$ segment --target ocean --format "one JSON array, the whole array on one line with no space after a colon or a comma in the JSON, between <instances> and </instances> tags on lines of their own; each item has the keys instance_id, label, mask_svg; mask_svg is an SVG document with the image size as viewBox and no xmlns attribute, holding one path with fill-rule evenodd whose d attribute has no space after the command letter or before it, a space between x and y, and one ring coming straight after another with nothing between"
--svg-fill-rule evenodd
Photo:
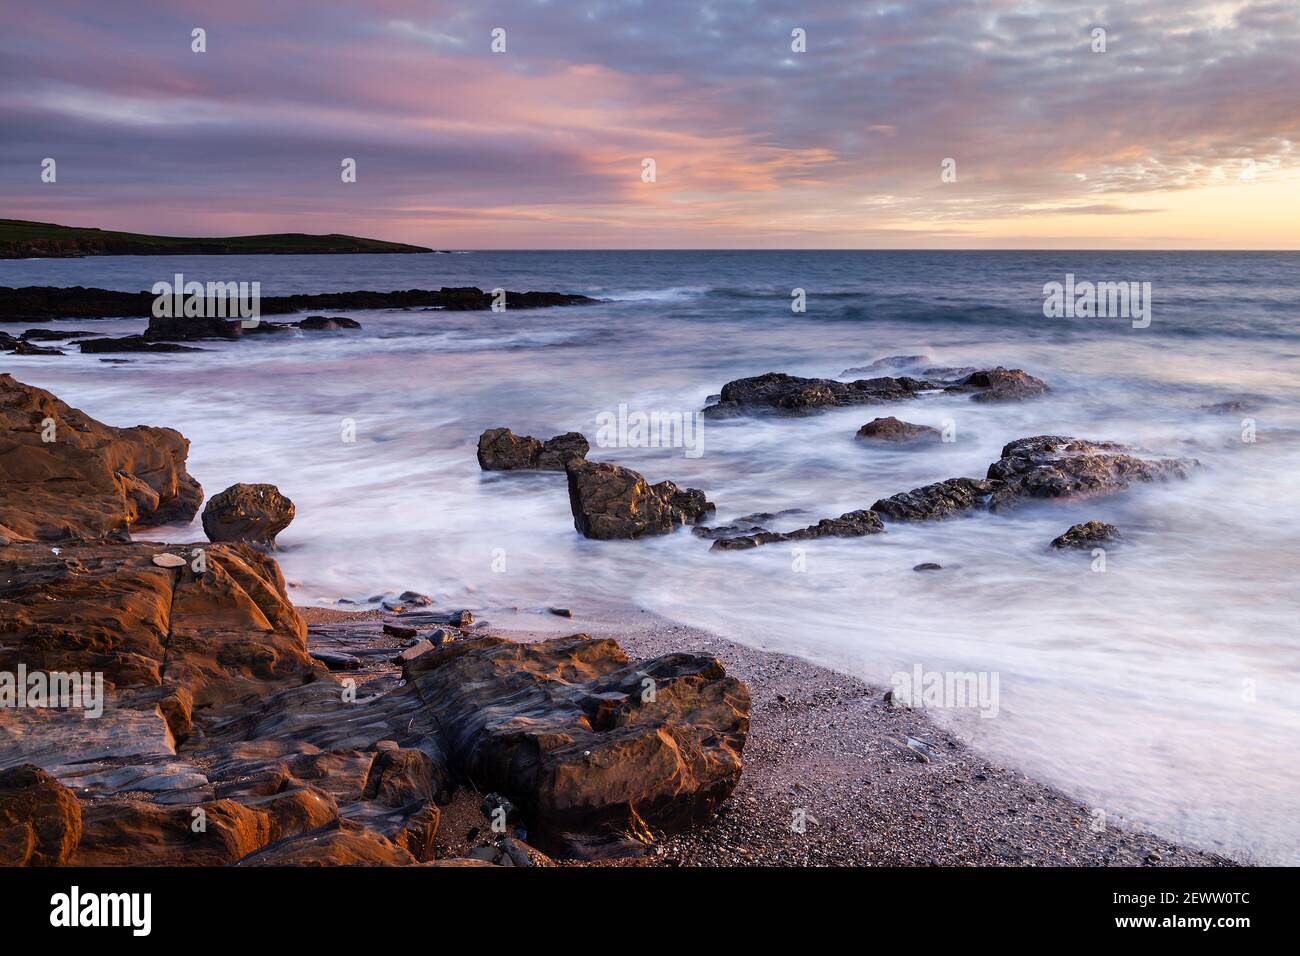
<instances>
[{"instance_id":1,"label":"ocean","mask_svg":"<svg viewBox=\"0 0 1300 956\"><path fill-rule=\"evenodd\" d=\"M236 481L275 483L298 507L278 554L297 603L328 605L411 588L505 626L573 626L609 607L635 606L755 646L791 653L887 686L898 672L969 672L996 677L997 715L965 706L934 714L976 747L1090 803L1105 826L1133 821L1172 838L1259 862L1300 864L1300 417L1300 254L1287 253L915 252L606 252L487 252L410 256L125 257L0 262L0 285L81 285L136 291L170 279L260 281L262 295L461 286L584 293L606 301L589 307L496 312L348 312L364 329L203 343L207 353L143 356L4 357L0 367L113 425L167 424L192 440L189 469L212 495ZM754 512L795 511L772 524L782 530L868 506L879 498L953 476L981 477L1007 441L1041 433L1114 440L1203 463L1189 481L1140 486L1112 497L918 525L889 525L887 534L720 553L689 532L631 542L589 542L575 533L563 475L481 473L474 455L478 434L497 425L542 438L574 429L594 440L599 422L620 410L695 415L727 380L774 371L826 378L895 354L926 355L935 366L1020 367L1052 385L1050 396L1022 403L982 403L940 392L907 404L840 409L802 418L706 421L699 449L594 447L590 455L706 491L721 521ZM1045 318L1043 286L1074 281L1151 283L1150 324L1143 328L1124 317ZM853 438L862 423L886 415L953 431L956 441L906 450L869 447ZM1089 554L1053 552L1047 544L1072 524L1092 518L1115 523L1125 535L1099 572ZM51 327L126 334L146 324L137 319L54 323ZM141 534L148 539L202 540L200 523ZM575 609L574 625L544 613L554 604ZM794 289L805 290L806 311L792 312ZM940 573L912 571L927 560L944 565Z\"/></svg>"}]
</instances>

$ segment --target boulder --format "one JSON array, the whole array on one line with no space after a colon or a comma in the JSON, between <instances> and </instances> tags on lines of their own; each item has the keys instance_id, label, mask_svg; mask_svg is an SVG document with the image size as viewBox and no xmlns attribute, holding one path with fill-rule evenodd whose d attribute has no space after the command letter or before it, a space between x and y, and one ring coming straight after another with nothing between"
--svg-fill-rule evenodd
<instances>
[{"instance_id":1,"label":"boulder","mask_svg":"<svg viewBox=\"0 0 1300 956\"><path fill-rule=\"evenodd\" d=\"M36 765L25 764L0 772L0 866L52 866L68 864L78 845L82 832L82 811L76 794Z\"/></svg>"},{"instance_id":2,"label":"boulder","mask_svg":"<svg viewBox=\"0 0 1300 956\"><path fill-rule=\"evenodd\" d=\"M518 807L529 825L530 840L549 852L571 850L582 842L568 838L573 831L643 832L645 824L670 831L709 817L739 781L750 706L749 690L712 657L679 653L639 662L630 661L615 641L579 635L523 644L489 636L445 645L408 662L403 674L440 726L453 765L484 791L496 791ZM624 852L636 848L621 838L606 845Z\"/></svg>"},{"instance_id":3,"label":"boulder","mask_svg":"<svg viewBox=\"0 0 1300 956\"><path fill-rule=\"evenodd\" d=\"M564 471L568 462L583 461L590 447L584 436L575 432L565 433L544 441L528 436L516 436L509 428L495 428L484 431L479 440L477 455L481 470L537 470Z\"/></svg>"},{"instance_id":4,"label":"boulder","mask_svg":"<svg viewBox=\"0 0 1300 956\"><path fill-rule=\"evenodd\" d=\"M272 484L258 484L236 483L210 499L204 509L202 519L204 531L211 542L245 541L274 551L276 535L290 524L295 514L295 505Z\"/></svg>"},{"instance_id":5,"label":"boulder","mask_svg":"<svg viewBox=\"0 0 1300 956\"><path fill-rule=\"evenodd\" d=\"M12 350L13 354L29 356L60 356L65 354L61 349L50 347L39 346L25 340L18 340L12 343Z\"/></svg>"},{"instance_id":6,"label":"boulder","mask_svg":"<svg viewBox=\"0 0 1300 956\"><path fill-rule=\"evenodd\" d=\"M144 426L118 428L102 424L54 397L49 392L17 382L10 374L0 374L0 532L14 540L63 541L125 540L131 528L191 520L202 500L202 488L184 469L190 443L173 429Z\"/></svg>"},{"instance_id":7,"label":"boulder","mask_svg":"<svg viewBox=\"0 0 1300 956\"><path fill-rule=\"evenodd\" d=\"M870 441L899 444L929 442L940 442L943 434L933 427L904 422L893 416L875 419L861 427L856 434L856 438Z\"/></svg>"},{"instance_id":8,"label":"boulder","mask_svg":"<svg viewBox=\"0 0 1300 956\"><path fill-rule=\"evenodd\" d=\"M637 538L647 535L668 533L683 525L694 524L715 508L699 489L682 489L668 480L651 486L642 475L630 469L607 463L596 463L581 460L571 462L566 470L571 507L576 529L586 537L601 540Z\"/></svg>"},{"instance_id":9,"label":"boulder","mask_svg":"<svg viewBox=\"0 0 1300 956\"><path fill-rule=\"evenodd\" d=\"M1088 549L1117 542L1123 539L1121 533L1114 525L1095 520L1076 524L1051 542L1052 547L1059 549Z\"/></svg>"}]
</instances>

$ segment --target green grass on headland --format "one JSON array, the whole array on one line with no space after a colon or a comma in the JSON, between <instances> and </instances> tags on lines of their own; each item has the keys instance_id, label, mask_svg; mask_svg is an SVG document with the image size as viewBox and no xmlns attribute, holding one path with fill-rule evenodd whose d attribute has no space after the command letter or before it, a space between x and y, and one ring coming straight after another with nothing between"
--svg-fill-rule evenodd
<instances>
[{"instance_id":1,"label":"green grass on headland","mask_svg":"<svg viewBox=\"0 0 1300 956\"><path fill-rule=\"evenodd\" d=\"M22 220L0 219L0 258L30 258L117 255L315 254L384 253L428 253L434 250L417 246L338 234L318 235L291 233L215 238L170 237L73 227Z\"/></svg>"}]
</instances>

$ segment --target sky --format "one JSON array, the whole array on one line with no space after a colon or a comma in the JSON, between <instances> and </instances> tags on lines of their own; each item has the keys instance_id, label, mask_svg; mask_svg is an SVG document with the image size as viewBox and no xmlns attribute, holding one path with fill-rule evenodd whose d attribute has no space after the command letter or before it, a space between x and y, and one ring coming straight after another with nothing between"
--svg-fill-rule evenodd
<instances>
[{"instance_id":1,"label":"sky","mask_svg":"<svg viewBox=\"0 0 1300 956\"><path fill-rule=\"evenodd\" d=\"M0 1L0 216L169 235L227 235L292 231L363 235L447 249L754 248L1300 248L1300 2L1137 0L1109 5L1072 2L767 2L763 0L462 0L456 3L367 0L327 4L294 0ZM356 160L356 182L343 182L343 159ZM41 181L45 158L55 159L55 182ZM193 51L195 28L205 30L206 52ZM492 50L495 30L504 31L504 52Z\"/></svg>"}]
</instances>

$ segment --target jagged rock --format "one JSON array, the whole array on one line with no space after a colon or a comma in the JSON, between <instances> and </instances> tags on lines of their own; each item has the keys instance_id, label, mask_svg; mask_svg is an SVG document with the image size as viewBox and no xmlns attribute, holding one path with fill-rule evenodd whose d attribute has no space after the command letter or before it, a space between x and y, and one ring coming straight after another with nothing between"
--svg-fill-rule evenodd
<instances>
[{"instance_id":1,"label":"jagged rock","mask_svg":"<svg viewBox=\"0 0 1300 956\"><path fill-rule=\"evenodd\" d=\"M771 372L760 376L728 382L722 389L720 402L703 410L707 417L730 417L736 414L752 414L758 412L772 412L784 414L804 414L824 408L848 405L884 403L914 398L918 392L938 387L920 379L880 377L846 383L831 379L813 379L801 378L782 373Z\"/></svg>"},{"instance_id":2,"label":"jagged rock","mask_svg":"<svg viewBox=\"0 0 1300 956\"><path fill-rule=\"evenodd\" d=\"M948 377L942 369L926 370L940 374L933 377L880 377L844 382L833 379L808 379L775 372L729 382L722 389L719 402L704 409L704 415L714 418L726 418L744 414L773 413L792 415L804 414L831 407L878 404L909 400L926 391L943 389L956 392L971 392L976 400L1006 400L1028 398L1047 391L1046 384L1022 371L998 367L990 370L951 370L954 374Z\"/></svg>"},{"instance_id":3,"label":"jagged rock","mask_svg":"<svg viewBox=\"0 0 1300 956\"><path fill-rule=\"evenodd\" d=\"M1077 498L1105 494L1126 488L1134 483L1184 479L1199 463L1192 459L1154 458L1138 457L1130 448L1114 442L1099 442L1059 436L1036 436L1011 442L1003 448L1001 459L990 466L987 477L997 482L988 506L994 511L1010 509L1028 499L1045 498Z\"/></svg>"},{"instance_id":4,"label":"jagged rock","mask_svg":"<svg viewBox=\"0 0 1300 956\"><path fill-rule=\"evenodd\" d=\"M0 529L13 540L65 541L110 539L124 540L130 527L191 520L202 498L202 487L184 470L189 442L173 429L144 426L120 428L104 425L42 390L18 382L7 374L0 374Z\"/></svg>"},{"instance_id":5,"label":"jagged rock","mask_svg":"<svg viewBox=\"0 0 1300 956\"><path fill-rule=\"evenodd\" d=\"M879 515L870 510L859 510L831 519L823 519L815 525L789 532L773 532L761 529L753 533L729 537L717 537L710 550L743 550L774 542L812 539L826 537L858 537L882 532L884 528Z\"/></svg>"},{"instance_id":6,"label":"jagged rock","mask_svg":"<svg viewBox=\"0 0 1300 956\"><path fill-rule=\"evenodd\" d=\"M1101 545L1114 543L1122 539L1121 531L1113 525L1095 520L1074 525L1051 542L1052 547L1059 549L1090 549Z\"/></svg>"},{"instance_id":7,"label":"jagged rock","mask_svg":"<svg viewBox=\"0 0 1300 956\"><path fill-rule=\"evenodd\" d=\"M940 431L932 427L905 422L892 417L877 418L861 427L856 434L856 438L879 442L896 443L940 442L942 435Z\"/></svg>"},{"instance_id":8,"label":"jagged rock","mask_svg":"<svg viewBox=\"0 0 1300 956\"><path fill-rule=\"evenodd\" d=\"M326 330L330 331L348 329L360 329L362 324L348 317L338 316L329 317L321 316L309 316L295 323L298 328L306 330Z\"/></svg>"},{"instance_id":9,"label":"jagged rock","mask_svg":"<svg viewBox=\"0 0 1300 956\"><path fill-rule=\"evenodd\" d=\"M650 486L644 476L630 469L606 463L575 461L570 463L567 472L570 501L576 529L586 537L601 540L639 538L645 535L669 533L678 527L696 522L715 508L699 489L681 489L669 480Z\"/></svg>"},{"instance_id":10,"label":"jagged rock","mask_svg":"<svg viewBox=\"0 0 1300 956\"><path fill-rule=\"evenodd\" d=\"M295 514L295 507L292 501L280 493L276 485L236 483L209 500L203 512L202 521L205 534L213 542L245 541L275 550L275 536L290 524Z\"/></svg>"},{"instance_id":11,"label":"jagged rock","mask_svg":"<svg viewBox=\"0 0 1300 956\"><path fill-rule=\"evenodd\" d=\"M443 646L408 663L403 675L441 727L454 765L481 788L505 794L522 811L541 849L563 846L568 831L640 829L644 824L671 830L708 817L738 783L750 703L748 690L713 658L680 653L640 662L630 661L614 641L578 635L535 643L516 643L489 636Z\"/></svg>"},{"instance_id":12,"label":"jagged rock","mask_svg":"<svg viewBox=\"0 0 1300 956\"><path fill-rule=\"evenodd\" d=\"M992 482L966 478L953 478L879 500L872 505L872 510L889 520L928 520L945 518L981 507L997 486Z\"/></svg>"},{"instance_id":13,"label":"jagged rock","mask_svg":"<svg viewBox=\"0 0 1300 956\"><path fill-rule=\"evenodd\" d=\"M584 436L575 432L565 433L544 441L528 436L517 436L508 428L488 429L480 436L477 455L481 470L539 470L564 471L568 462L584 460L590 446Z\"/></svg>"},{"instance_id":14,"label":"jagged rock","mask_svg":"<svg viewBox=\"0 0 1300 956\"><path fill-rule=\"evenodd\" d=\"M1050 391L1046 383L1019 369L1007 369L1000 366L992 369L973 371L959 382L946 386L946 392L973 392L972 398L976 401L997 401L1020 400L1036 397Z\"/></svg>"},{"instance_id":15,"label":"jagged rock","mask_svg":"<svg viewBox=\"0 0 1300 956\"><path fill-rule=\"evenodd\" d=\"M82 834L82 811L75 793L37 766L26 764L0 772L0 866L52 866L68 864Z\"/></svg>"},{"instance_id":16,"label":"jagged rock","mask_svg":"<svg viewBox=\"0 0 1300 956\"><path fill-rule=\"evenodd\" d=\"M1032 499L1070 499L1110 493L1127 488L1134 483L1186 478L1190 470L1199 464L1193 459L1139 457L1132 449L1114 442L1099 442L1059 436L1036 436L1011 442L1002 449L1002 458L990 465L986 479L953 478L879 500L871 508L888 520L926 520L942 518L987 507L993 511L1006 511Z\"/></svg>"}]
</instances>

